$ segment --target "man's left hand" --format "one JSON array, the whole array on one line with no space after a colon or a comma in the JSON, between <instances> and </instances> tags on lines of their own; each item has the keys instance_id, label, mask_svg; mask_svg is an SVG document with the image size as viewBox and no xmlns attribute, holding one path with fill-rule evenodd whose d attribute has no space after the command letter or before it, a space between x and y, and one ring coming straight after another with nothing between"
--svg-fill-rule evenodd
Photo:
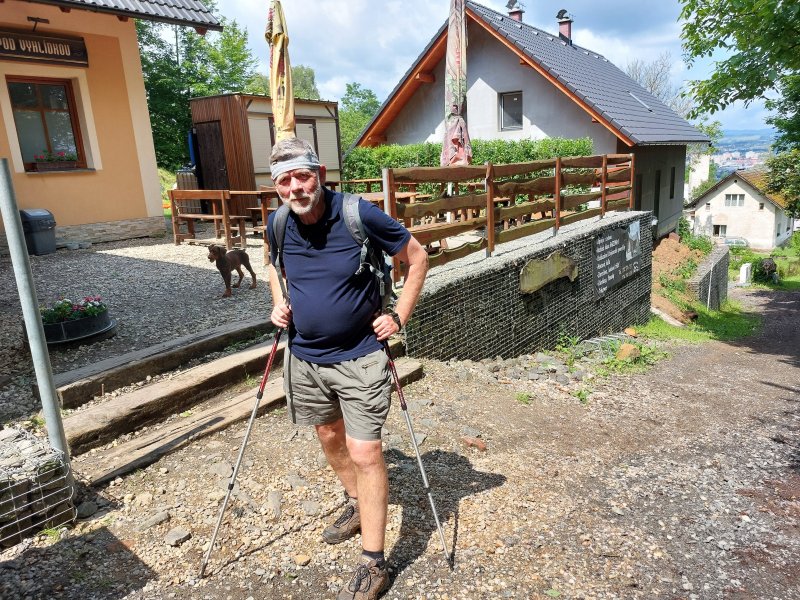
<instances>
[{"instance_id":1,"label":"man's left hand","mask_svg":"<svg viewBox=\"0 0 800 600\"><path fill-rule=\"evenodd\" d=\"M397 325L390 315L386 314L382 314L373 321L373 328L379 342L386 340L394 334L400 331Z\"/></svg>"}]
</instances>

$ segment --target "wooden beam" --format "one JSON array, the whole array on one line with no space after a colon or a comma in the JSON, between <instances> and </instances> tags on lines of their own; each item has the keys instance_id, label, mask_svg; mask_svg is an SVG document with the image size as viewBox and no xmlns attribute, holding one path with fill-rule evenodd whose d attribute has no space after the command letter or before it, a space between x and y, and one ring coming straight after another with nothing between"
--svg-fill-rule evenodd
<instances>
[{"instance_id":1,"label":"wooden beam","mask_svg":"<svg viewBox=\"0 0 800 600\"><path fill-rule=\"evenodd\" d=\"M68 13L71 12L71 8L69 7L65 7L61 6L63 7L59 7L60 11L64 13Z\"/></svg>"},{"instance_id":2,"label":"wooden beam","mask_svg":"<svg viewBox=\"0 0 800 600\"><path fill-rule=\"evenodd\" d=\"M207 32L207 28L201 27L195 27L195 31L201 36L205 36Z\"/></svg>"},{"instance_id":3,"label":"wooden beam","mask_svg":"<svg viewBox=\"0 0 800 600\"><path fill-rule=\"evenodd\" d=\"M371 142L378 144L382 143L386 143L387 139L386 135L382 134L373 134L375 135L370 135L367 139Z\"/></svg>"},{"instance_id":4,"label":"wooden beam","mask_svg":"<svg viewBox=\"0 0 800 600\"><path fill-rule=\"evenodd\" d=\"M130 19L126 16L122 15L117 15L118 20L122 22L126 22Z\"/></svg>"},{"instance_id":5,"label":"wooden beam","mask_svg":"<svg viewBox=\"0 0 800 600\"><path fill-rule=\"evenodd\" d=\"M435 77L432 72L418 72L415 77L416 80L425 83L435 83Z\"/></svg>"}]
</instances>

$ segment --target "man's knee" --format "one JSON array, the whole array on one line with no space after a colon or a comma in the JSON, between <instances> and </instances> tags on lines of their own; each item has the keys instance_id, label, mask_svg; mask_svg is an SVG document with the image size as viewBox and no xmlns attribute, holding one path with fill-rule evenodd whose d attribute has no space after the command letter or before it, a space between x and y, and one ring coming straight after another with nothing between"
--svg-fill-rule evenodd
<instances>
[{"instance_id":1,"label":"man's knee","mask_svg":"<svg viewBox=\"0 0 800 600\"><path fill-rule=\"evenodd\" d=\"M321 444L324 446L328 444L338 443L343 443L345 440L343 419L340 419L331 423L316 426L316 431Z\"/></svg>"},{"instance_id":2,"label":"man's knee","mask_svg":"<svg viewBox=\"0 0 800 600\"><path fill-rule=\"evenodd\" d=\"M363 471L384 467L384 461L381 440L369 441L355 440L352 438L347 438L347 444L348 450L352 461L356 468Z\"/></svg>"}]
</instances>

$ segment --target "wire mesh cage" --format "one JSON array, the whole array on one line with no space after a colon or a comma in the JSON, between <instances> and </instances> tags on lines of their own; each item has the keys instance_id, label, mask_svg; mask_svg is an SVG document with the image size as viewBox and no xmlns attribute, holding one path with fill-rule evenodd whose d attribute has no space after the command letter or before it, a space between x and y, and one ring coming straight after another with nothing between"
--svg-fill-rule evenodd
<instances>
[{"instance_id":1,"label":"wire mesh cage","mask_svg":"<svg viewBox=\"0 0 800 600\"><path fill-rule=\"evenodd\" d=\"M46 441L35 437L26 431L13 428L0 429L0 547L5 548L12 546L41 530L56 527L74 521L76 517L76 510L73 503L74 489L70 468L61 452L50 447Z\"/></svg>"}]
</instances>

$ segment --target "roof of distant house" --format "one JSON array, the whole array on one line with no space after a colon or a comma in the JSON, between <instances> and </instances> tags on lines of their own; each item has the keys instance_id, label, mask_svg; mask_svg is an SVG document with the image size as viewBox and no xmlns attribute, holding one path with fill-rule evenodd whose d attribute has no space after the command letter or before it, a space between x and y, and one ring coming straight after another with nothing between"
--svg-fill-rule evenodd
<instances>
[{"instance_id":1,"label":"roof of distant house","mask_svg":"<svg viewBox=\"0 0 800 600\"><path fill-rule=\"evenodd\" d=\"M596 118L603 121L624 141L637 145L708 143L709 138L645 89L607 59L598 53L567 42L558 35L541 30L468 0L466 6L468 15L506 44L524 60L529 60L536 69ZM388 97L378 113L360 135L359 142L392 103L400 90L423 63L428 63L435 47L440 49L442 35L446 39L447 22L445 23ZM398 108L392 107L389 112L398 113Z\"/></svg>"},{"instance_id":2,"label":"roof of distant house","mask_svg":"<svg viewBox=\"0 0 800 600\"><path fill-rule=\"evenodd\" d=\"M764 167L756 167L751 169L735 171L722 179L690 203L687 204L687 208L693 208L713 194L729 181L735 178L741 179L748 184L763 197L772 202L779 207L784 209L789 205L787 200L782 194L771 192L767 192L767 176L768 170Z\"/></svg>"},{"instance_id":3,"label":"roof of distant house","mask_svg":"<svg viewBox=\"0 0 800 600\"><path fill-rule=\"evenodd\" d=\"M222 26L206 6L195 0L31 0L38 3L56 5L63 8L72 8L112 14L136 18L190 26L200 29L222 30Z\"/></svg>"}]
</instances>

